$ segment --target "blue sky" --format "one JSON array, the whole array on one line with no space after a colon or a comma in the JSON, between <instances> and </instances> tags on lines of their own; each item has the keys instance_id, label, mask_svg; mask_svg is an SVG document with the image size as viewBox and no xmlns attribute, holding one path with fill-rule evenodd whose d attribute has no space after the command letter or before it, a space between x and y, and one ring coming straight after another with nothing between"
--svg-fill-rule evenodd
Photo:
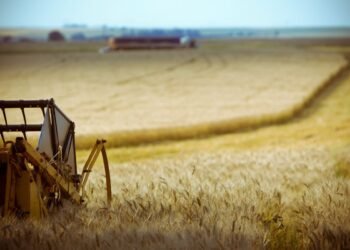
<instances>
[{"instance_id":1,"label":"blue sky","mask_svg":"<svg viewBox=\"0 0 350 250\"><path fill-rule=\"evenodd\" d=\"M182 28L219 27L273 27L350 26L350 0L239 0L175 0L169 1L163 0L37 0L0 0L0 27L60 27L65 24L72 23L85 24L89 26L97 26L101 25L152 28L150 27L171 28L178 27Z\"/></svg>"}]
</instances>

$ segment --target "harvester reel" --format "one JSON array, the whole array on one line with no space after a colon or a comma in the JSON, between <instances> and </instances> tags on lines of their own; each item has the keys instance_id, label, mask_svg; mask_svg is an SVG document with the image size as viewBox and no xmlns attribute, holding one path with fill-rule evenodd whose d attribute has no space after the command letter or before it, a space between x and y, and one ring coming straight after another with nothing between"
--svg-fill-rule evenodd
<instances>
[{"instance_id":1,"label":"harvester reel","mask_svg":"<svg viewBox=\"0 0 350 250\"><path fill-rule=\"evenodd\" d=\"M82 204L84 200L84 189L91 170L101 152L106 175L107 201L109 205L112 198L109 168L105 146L106 140L97 140L80 175L77 170L74 129L75 125L55 104L53 99L49 100L21 101L0 101L0 106L3 116L4 124L0 124L0 132L4 145L0 150L0 215L5 216L11 214L15 214L21 217L25 215L38 218L45 216L51 211L62 206L62 200L67 199L77 204ZM41 124L28 124L25 111L29 108L40 108L45 118ZM23 116L23 124L11 124L8 120L6 109L20 109ZM35 148L26 140L28 132L40 132L38 144ZM5 134L11 132L21 132L24 137L17 137L15 141L5 141Z\"/></svg>"}]
</instances>

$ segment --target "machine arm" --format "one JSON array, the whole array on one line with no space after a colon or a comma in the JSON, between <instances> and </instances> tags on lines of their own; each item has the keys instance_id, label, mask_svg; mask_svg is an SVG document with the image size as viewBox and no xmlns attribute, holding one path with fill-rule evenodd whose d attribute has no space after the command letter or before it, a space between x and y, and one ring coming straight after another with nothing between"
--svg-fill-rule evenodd
<instances>
[{"instance_id":1,"label":"machine arm","mask_svg":"<svg viewBox=\"0 0 350 250\"><path fill-rule=\"evenodd\" d=\"M67 194L70 198L70 199L76 203L81 203L81 198L78 191L75 187L74 182L68 179L64 176L59 173L56 168L49 163L44 157L29 144L26 140L22 140L23 145L25 150L24 154L28 160L31 164L38 167L42 173L46 175L53 183L57 183L63 192Z\"/></svg>"},{"instance_id":2,"label":"machine arm","mask_svg":"<svg viewBox=\"0 0 350 250\"><path fill-rule=\"evenodd\" d=\"M107 142L104 140L97 140L84 166L82 173L81 183L79 186L78 191L83 191L87 182L88 178L93 166L95 163L100 152L102 154L105 172L106 182L107 197L107 201L108 207L111 203L112 198L111 185L109 167L108 160L105 147L104 144Z\"/></svg>"}]
</instances>

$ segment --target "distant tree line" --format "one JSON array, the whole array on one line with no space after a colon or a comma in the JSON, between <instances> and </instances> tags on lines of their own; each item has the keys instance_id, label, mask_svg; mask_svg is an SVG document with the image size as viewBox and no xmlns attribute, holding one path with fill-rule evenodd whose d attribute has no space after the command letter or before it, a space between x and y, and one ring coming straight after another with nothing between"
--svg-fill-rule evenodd
<instances>
[{"instance_id":1,"label":"distant tree line","mask_svg":"<svg viewBox=\"0 0 350 250\"><path fill-rule=\"evenodd\" d=\"M126 36L128 37L132 36L153 37L181 37L186 36L192 38L197 38L201 37L201 35L199 31L194 29L139 29L122 29L122 36Z\"/></svg>"}]
</instances>

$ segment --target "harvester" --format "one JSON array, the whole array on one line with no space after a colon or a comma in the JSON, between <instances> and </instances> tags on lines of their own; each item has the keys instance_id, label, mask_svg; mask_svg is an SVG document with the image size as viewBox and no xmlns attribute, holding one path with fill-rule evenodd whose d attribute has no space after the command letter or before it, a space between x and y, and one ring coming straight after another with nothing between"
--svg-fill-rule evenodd
<instances>
[{"instance_id":1,"label":"harvester","mask_svg":"<svg viewBox=\"0 0 350 250\"><path fill-rule=\"evenodd\" d=\"M2 111L3 119L0 125L0 132L4 147L0 147L0 212L1 216L13 215L19 217L41 218L50 214L62 205L62 200L67 199L76 204L82 204L86 200L84 190L90 173L100 153L102 154L106 180L107 204L110 204L112 197L109 168L105 146L106 140L97 140L80 174L77 169L74 124L56 105L53 99L45 100L0 101L0 107ZM27 109L37 109L43 116L43 122L39 124L28 124L26 114ZM23 123L10 123L7 115L8 109L17 109L22 115ZM41 132L35 148L26 137L29 132ZM11 139L6 141L8 135Z\"/></svg>"}]
</instances>

